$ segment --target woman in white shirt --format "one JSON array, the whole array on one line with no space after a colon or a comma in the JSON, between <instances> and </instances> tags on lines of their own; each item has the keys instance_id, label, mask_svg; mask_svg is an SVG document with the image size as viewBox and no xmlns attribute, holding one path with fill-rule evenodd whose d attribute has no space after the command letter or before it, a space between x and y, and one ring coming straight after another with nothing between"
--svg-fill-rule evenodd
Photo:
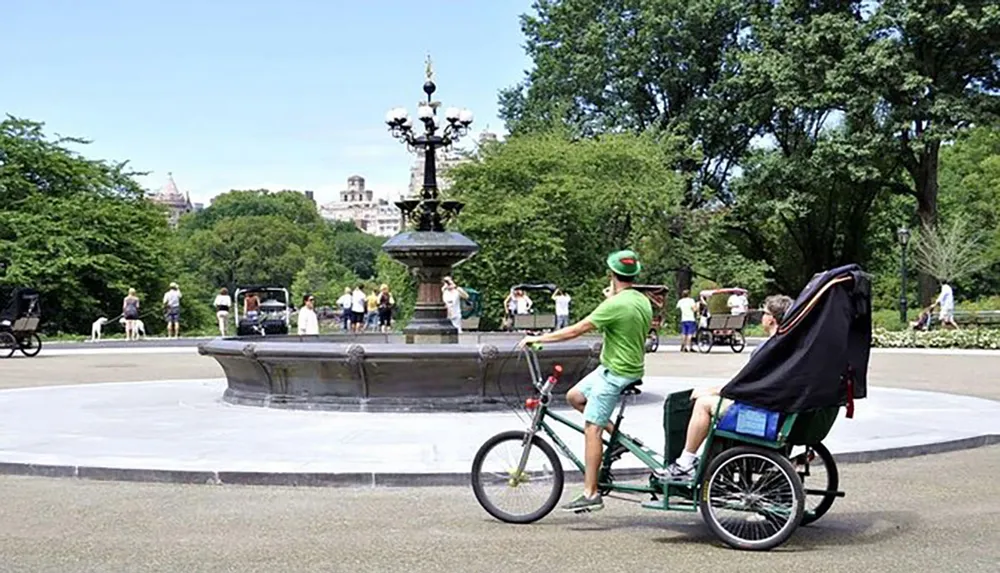
<instances>
[{"instance_id":1,"label":"woman in white shirt","mask_svg":"<svg viewBox=\"0 0 1000 573\"><path fill-rule=\"evenodd\" d=\"M314 310L315 298L311 295L306 295L303 299L303 306L298 310L297 331L299 335L318 335L319 331L318 318Z\"/></svg>"},{"instance_id":2,"label":"woman in white shirt","mask_svg":"<svg viewBox=\"0 0 1000 573\"><path fill-rule=\"evenodd\" d=\"M231 297L229 296L227 288L224 287L220 289L218 296L216 296L213 304L216 309L216 314L221 337L222 336L226 336L226 323L232 303Z\"/></svg>"}]
</instances>

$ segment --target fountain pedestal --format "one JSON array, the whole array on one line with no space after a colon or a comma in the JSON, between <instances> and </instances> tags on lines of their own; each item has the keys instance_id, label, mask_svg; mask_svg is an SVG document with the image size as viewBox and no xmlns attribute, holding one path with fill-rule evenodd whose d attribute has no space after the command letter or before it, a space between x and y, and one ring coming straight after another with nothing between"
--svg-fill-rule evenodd
<instances>
[{"instance_id":1,"label":"fountain pedestal","mask_svg":"<svg viewBox=\"0 0 1000 573\"><path fill-rule=\"evenodd\" d=\"M403 330L406 344L425 344L458 343L458 331L447 317L447 310L442 298L442 278L450 274L452 266L473 256L479 249L477 244L460 233L441 231L410 231L397 234L384 243L382 250L395 260L407 266L418 282L417 299L412 319Z\"/></svg>"}]
</instances>

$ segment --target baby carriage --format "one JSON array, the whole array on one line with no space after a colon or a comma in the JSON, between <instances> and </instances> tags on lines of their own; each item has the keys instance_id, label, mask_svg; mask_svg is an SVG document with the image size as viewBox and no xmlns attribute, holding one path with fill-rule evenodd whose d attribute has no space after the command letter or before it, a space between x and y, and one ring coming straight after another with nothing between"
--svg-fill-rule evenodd
<instances>
[{"instance_id":1,"label":"baby carriage","mask_svg":"<svg viewBox=\"0 0 1000 573\"><path fill-rule=\"evenodd\" d=\"M37 333L41 318L40 295L35 289L20 287L14 289L7 303L0 312L0 358L10 358L18 349L27 357L35 357L40 351L43 343Z\"/></svg>"}]
</instances>

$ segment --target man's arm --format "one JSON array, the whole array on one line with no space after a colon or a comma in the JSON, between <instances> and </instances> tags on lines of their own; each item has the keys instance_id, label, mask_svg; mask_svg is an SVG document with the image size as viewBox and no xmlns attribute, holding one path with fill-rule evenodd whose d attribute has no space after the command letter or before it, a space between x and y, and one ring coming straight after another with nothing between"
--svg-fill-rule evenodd
<instances>
[{"instance_id":1,"label":"man's arm","mask_svg":"<svg viewBox=\"0 0 1000 573\"><path fill-rule=\"evenodd\" d=\"M573 339L583 335L595 329L595 325L588 318L583 319L576 323L567 327L535 337L527 337L530 342L544 343L553 342L559 342Z\"/></svg>"}]
</instances>

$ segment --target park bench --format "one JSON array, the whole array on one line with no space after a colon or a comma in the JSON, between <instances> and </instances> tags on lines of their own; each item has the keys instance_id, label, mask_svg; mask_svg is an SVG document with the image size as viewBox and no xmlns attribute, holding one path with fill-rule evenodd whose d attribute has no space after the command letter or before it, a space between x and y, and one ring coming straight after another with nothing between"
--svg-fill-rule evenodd
<instances>
[{"instance_id":1,"label":"park bench","mask_svg":"<svg viewBox=\"0 0 1000 573\"><path fill-rule=\"evenodd\" d=\"M960 326L973 326L987 328L996 328L1000 327L1000 310L988 310L972 311L956 310L954 313L955 322Z\"/></svg>"}]
</instances>

